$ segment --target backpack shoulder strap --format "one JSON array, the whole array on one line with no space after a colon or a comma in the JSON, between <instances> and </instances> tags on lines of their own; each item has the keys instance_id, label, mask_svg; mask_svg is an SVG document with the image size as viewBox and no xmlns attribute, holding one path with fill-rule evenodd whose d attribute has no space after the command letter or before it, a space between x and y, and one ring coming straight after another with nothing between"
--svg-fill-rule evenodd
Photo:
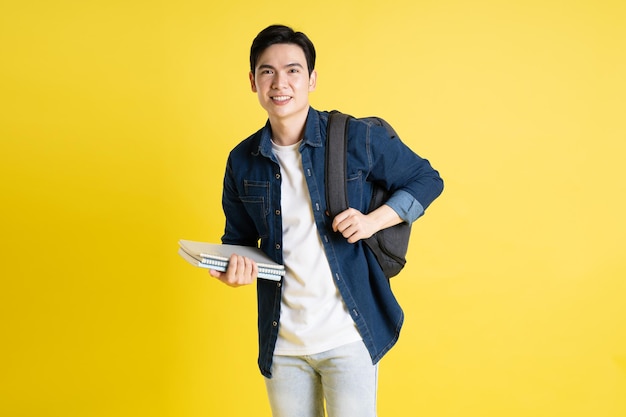
<instances>
[{"instance_id":1,"label":"backpack shoulder strap","mask_svg":"<svg viewBox=\"0 0 626 417\"><path fill-rule=\"evenodd\" d=\"M348 121L351 116L333 110L329 115L327 130L326 147L325 174L326 187L325 185L327 209L331 218L348 208L346 173L347 147L347 137Z\"/></svg>"}]
</instances>

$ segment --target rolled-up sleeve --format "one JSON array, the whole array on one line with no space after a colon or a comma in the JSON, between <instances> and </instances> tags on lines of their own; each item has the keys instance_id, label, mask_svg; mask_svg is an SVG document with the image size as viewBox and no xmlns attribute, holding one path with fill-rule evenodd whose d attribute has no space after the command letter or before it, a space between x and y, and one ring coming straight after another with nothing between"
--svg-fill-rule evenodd
<instances>
[{"instance_id":1,"label":"rolled-up sleeve","mask_svg":"<svg viewBox=\"0 0 626 417\"><path fill-rule=\"evenodd\" d=\"M369 145L371 165L368 179L379 184L391 192L391 195L386 202L405 222L411 223L421 217L432 201L440 195L443 189L443 181L438 172L433 168L428 160L421 157L412 150L397 137L390 138L385 129L378 126L370 126Z\"/></svg>"},{"instance_id":2,"label":"rolled-up sleeve","mask_svg":"<svg viewBox=\"0 0 626 417\"><path fill-rule=\"evenodd\" d=\"M421 203L417 200L409 193L402 190L398 190L384 203L391 207L404 222L411 224L421 216L424 214L424 208Z\"/></svg>"}]
</instances>

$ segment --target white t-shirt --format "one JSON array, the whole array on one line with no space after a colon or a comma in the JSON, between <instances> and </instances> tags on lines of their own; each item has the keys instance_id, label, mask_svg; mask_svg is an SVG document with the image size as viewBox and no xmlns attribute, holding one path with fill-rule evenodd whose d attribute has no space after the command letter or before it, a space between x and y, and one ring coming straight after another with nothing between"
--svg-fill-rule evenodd
<instances>
[{"instance_id":1,"label":"white t-shirt","mask_svg":"<svg viewBox=\"0 0 626 417\"><path fill-rule=\"evenodd\" d=\"M314 219L311 201L303 171L301 157L299 150L300 143L288 146L272 145L281 169L281 206L283 237L283 253L286 270L282 291L280 325L278 338L274 353L278 355L308 355L323 352L353 342L362 340L354 322L347 311L332 277L330 269Z\"/></svg>"}]
</instances>

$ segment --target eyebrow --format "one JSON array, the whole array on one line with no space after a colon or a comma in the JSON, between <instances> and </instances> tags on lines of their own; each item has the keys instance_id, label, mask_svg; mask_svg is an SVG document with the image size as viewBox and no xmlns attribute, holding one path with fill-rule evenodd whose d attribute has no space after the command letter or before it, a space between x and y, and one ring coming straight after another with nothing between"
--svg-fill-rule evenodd
<instances>
[{"instance_id":1,"label":"eyebrow","mask_svg":"<svg viewBox=\"0 0 626 417\"><path fill-rule=\"evenodd\" d=\"M300 63L296 62L292 63L291 63L284 66L284 68L298 67L299 68L304 69L304 68ZM276 68L271 65L267 64L260 64L258 68L259 70L264 69L270 69L274 70Z\"/></svg>"}]
</instances>

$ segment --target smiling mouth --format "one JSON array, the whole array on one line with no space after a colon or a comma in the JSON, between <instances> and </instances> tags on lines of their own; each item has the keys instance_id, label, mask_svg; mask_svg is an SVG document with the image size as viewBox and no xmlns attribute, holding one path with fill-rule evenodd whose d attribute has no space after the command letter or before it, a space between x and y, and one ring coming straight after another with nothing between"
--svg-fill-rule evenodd
<instances>
[{"instance_id":1,"label":"smiling mouth","mask_svg":"<svg viewBox=\"0 0 626 417\"><path fill-rule=\"evenodd\" d=\"M277 102L285 102L292 98L289 96L274 96L276 97L271 97L272 101Z\"/></svg>"}]
</instances>

